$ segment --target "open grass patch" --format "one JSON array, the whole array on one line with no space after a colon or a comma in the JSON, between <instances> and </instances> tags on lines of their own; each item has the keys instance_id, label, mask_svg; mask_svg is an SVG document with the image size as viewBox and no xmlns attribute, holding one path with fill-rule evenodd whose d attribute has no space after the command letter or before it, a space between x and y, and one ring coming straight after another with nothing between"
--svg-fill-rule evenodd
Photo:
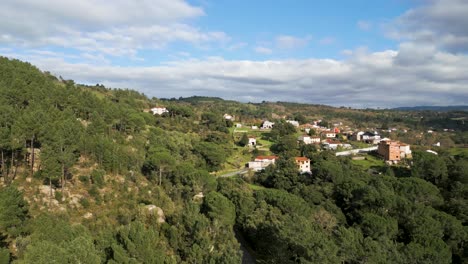
<instances>
[{"instance_id":1,"label":"open grass patch","mask_svg":"<svg viewBox=\"0 0 468 264\"><path fill-rule=\"evenodd\" d=\"M371 168L380 168L385 166L385 161L377 157L370 155L366 155L364 160L355 160L351 161L356 165L359 166L365 170L367 170Z\"/></svg>"}]
</instances>

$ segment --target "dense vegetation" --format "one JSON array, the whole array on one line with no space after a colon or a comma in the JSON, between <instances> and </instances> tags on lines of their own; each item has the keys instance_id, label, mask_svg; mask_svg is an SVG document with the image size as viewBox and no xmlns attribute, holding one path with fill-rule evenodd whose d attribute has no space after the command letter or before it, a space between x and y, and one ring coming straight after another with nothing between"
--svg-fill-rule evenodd
<instances>
[{"instance_id":1,"label":"dense vegetation","mask_svg":"<svg viewBox=\"0 0 468 264\"><path fill-rule=\"evenodd\" d=\"M324 123L347 122L357 128L393 126L412 130L407 134L390 135L424 146L440 140L449 146L468 143L468 136L465 124L466 112L406 112L391 110L358 110L286 103L243 104L218 98L197 97L173 99L150 99L136 91L108 89L101 85L85 86L44 73L29 64L0 57L0 263L241 263L242 253L236 234L244 239L249 252L261 263L466 263L468 259L468 156L466 152L454 153L441 148L438 156L415 150L412 167L382 167L375 173L358 166L348 158L338 158L331 152L297 144L294 127L279 121L282 116L308 122L319 119ZM276 164L256 174L243 177L221 178L214 176L227 167L230 157L240 152L250 157L271 151L281 157ZM261 138L273 142L270 150L248 149L245 137L235 137L231 130L233 122L223 118L223 113L230 113L241 123L258 126L262 119L278 119L274 129ZM292 157L302 155L312 159L313 175L299 174ZM419 137L414 136L427 129L455 129L451 133ZM170 112L154 116L146 110L157 105L164 105Z\"/></svg>"}]
</instances>

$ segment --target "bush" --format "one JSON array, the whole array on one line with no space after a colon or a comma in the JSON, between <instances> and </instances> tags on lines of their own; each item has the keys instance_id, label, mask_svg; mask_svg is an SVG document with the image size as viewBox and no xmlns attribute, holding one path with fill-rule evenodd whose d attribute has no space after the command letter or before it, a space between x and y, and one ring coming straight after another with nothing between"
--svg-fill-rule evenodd
<instances>
[{"instance_id":1,"label":"bush","mask_svg":"<svg viewBox=\"0 0 468 264\"><path fill-rule=\"evenodd\" d=\"M83 183L88 183L89 181L89 176L82 175L78 177L79 181Z\"/></svg>"},{"instance_id":2,"label":"bush","mask_svg":"<svg viewBox=\"0 0 468 264\"><path fill-rule=\"evenodd\" d=\"M85 208L89 208L90 204L90 203L88 199L83 197L83 198L80 199L79 203Z\"/></svg>"},{"instance_id":3,"label":"bush","mask_svg":"<svg viewBox=\"0 0 468 264\"><path fill-rule=\"evenodd\" d=\"M0 263L10 263L10 253L8 249L4 248L0 248Z\"/></svg>"},{"instance_id":4,"label":"bush","mask_svg":"<svg viewBox=\"0 0 468 264\"><path fill-rule=\"evenodd\" d=\"M105 171L100 169L95 169L91 174L91 179L93 184L95 184L100 188L104 187L105 181L104 177L105 175Z\"/></svg>"},{"instance_id":5,"label":"bush","mask_svg":"<svg viewBox=\"0 0 468 264\"><path fill-rule=\"evenodd\" d=\"M56 191L55 194L55 199L60 202L61 201L62 201L63 196L62 192Z\"/></svg>"}]
</instances>

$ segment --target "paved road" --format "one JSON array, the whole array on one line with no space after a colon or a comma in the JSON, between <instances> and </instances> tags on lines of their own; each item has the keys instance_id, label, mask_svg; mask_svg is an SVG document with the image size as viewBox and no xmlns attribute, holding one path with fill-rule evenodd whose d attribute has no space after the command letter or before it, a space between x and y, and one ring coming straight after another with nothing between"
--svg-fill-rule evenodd
<instances>
[{"instance_id":1,"label":"paved road","mask_svg":"<svg viewBox=\"0 0 468 264\"><path fill-rule=\"evenodd\" d=\"M247 170L249 169L246 168L236 171L228 173L218 176L219 177L231 177L236 176L240 174L243 175L241 174L245 174L249 171Z\"/></svg>"}]
</instances>

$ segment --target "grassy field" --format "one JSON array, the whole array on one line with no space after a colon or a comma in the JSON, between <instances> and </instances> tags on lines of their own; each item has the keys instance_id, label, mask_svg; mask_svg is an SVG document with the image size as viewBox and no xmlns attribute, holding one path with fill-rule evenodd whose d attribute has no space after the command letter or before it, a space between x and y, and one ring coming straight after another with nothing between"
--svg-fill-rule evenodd
<instances>
[{"instance_id":1,"label":"grassy field","mask_svg":"<svg viewBox=\"0 0 468 264\"><path fill-rule=\"evenodd\" d=\"M371 155L365 155L366 159L364 160L354 160L352 161L354 164L359 166L366 170L372 168L376 168L384 167L385 165L384 161L381 159Z\"/></svg>"},{"instance_id":2,"label":"grassy field","mask_svg":"<svg viewBox=\"0 0 468 264\"><path fill-rule=\"evenodd\" d=\"M450 154L455 156L459 155L463 155L468 156L468 148L458 147L453 147L448 150Z\"/></svg>"},{"instance_id":3,"label":"grassy field","mask_svg":"<svg viewBox=\"0 0 468 264\"><path fill-rule=\"evenodd\" d=\"M258 185L252 184L248 184L251 189L254 190L262 190L266 189L265 187Z\"/></svg>"}]
</instances>

